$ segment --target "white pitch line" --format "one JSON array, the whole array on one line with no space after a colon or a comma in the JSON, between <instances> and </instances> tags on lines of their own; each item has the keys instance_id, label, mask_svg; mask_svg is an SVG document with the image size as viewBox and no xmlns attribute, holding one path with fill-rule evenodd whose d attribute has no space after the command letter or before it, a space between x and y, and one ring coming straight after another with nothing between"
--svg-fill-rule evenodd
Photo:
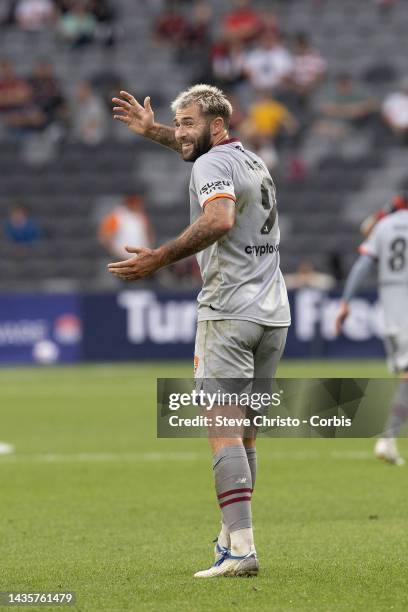
<instances>
[{"instance_id":1,"label":"white pitch line","mask_svg":"<svg viewBox=\"0 0 408 612\"><path fill-rule=\"evenodd\" d=\"M209 460L209 453L185 452L160 452L138 453L98 453L57 453L9 454L0 456L0 463L21 462L52 463L125 462L131 463L144 462ZM318 460L325 457L334 460L353 460L372 460L373 453L365 451L301 451L297 452L269 451L262 450L261 456L266 459L278 461Z\"/></svg>"},{"instance_id":2,"label":"white pitch line","mask_svg":"<svg viewBox=\"0 0 408 612\"><path fill-rule=\"evenodd\" d=\"M21 454L14 454L0 457L0 464L3 462L28 462L51 463L78 462L144 462L167 461L192 461L198 459L200 454L191 452L179 453L155 453L75 453L71 454L45 453Z\"/></svg>"},{"instance_id":3,"label":"white pitch line","mask_svg":"<svg viewBox=\"0 0 408 612\"><path fill-rule=\"evenodd\" d=\"M345 460L343 459L350 460L366 460L374 458L374 452L364 451L346 451L340 452L334 451L330 453L330 457L334 459Z\"/></svg>"}]
</instances>

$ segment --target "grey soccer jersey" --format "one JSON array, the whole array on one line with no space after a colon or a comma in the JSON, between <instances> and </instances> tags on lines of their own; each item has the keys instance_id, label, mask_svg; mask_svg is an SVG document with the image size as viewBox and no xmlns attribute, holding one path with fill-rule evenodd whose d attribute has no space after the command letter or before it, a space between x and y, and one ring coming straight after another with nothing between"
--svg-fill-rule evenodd
<instances>
[{"instance_id":1,"label":"grey soccer jersey","mask_svg":"<svg viewBox=\"0 0 408 612\"><path fill-rule=\"evenodd\" d=\"M380 299L383 307L385 320L385 331L387 336L403 336L408 337L408 211L402 210L386 217L378 223L369 237L360 247L360 253L370 255L378 261L378 276Z\"/></svg>"},{"instance_id":2,"label":"grey soccer jersey","mask_svg":"<svg viewBox=\"0 0 408 612\"><path fill-rule=\"evenodd\" d=\"M214 199L222 197L233 199L236 204L236 219L234 227L218 241L197 255L204 286L198 297L199 306L198 321L230 319L247 320L265 325L287 327L290 323L290 314L286 288L280 269L279 245L280 235L278 224L274 183L263 161L253 153L246 150L237 139L232 139L214 147L196 160L193 167L190 185L191 222L195 221L202 213L204 207Z\"/></svg>"}]
</instances>

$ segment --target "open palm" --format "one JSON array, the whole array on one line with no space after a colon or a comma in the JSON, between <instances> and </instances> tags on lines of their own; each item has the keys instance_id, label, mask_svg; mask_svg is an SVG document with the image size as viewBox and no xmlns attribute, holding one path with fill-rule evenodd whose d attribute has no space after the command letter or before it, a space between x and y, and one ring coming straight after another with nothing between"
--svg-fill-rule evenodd
<instances>
[{"instance_id":1,"label":"open palm","mask_svg":"<svg viewBox=\"0 0 408 612\"><path fill-rule=\"evenodd\" d=\"M151 107L150 97L146 97L143 106L134 98L134 96L125 91L120 91L120 98L113 98L113 102L115 105L113 109L114 119L125 123L131 130L140 135L146 135L153 126L154 122L154 113Z\"/></svg>"}]
</instances>

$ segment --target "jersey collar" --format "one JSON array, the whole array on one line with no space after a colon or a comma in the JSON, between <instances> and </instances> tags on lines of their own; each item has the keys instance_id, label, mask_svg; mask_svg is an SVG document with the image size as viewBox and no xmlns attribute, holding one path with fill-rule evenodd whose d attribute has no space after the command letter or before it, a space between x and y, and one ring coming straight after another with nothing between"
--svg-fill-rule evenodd
<instances>
[{"instance_id":1,"label":"jersey collar","mask_svg":"<svg viewBox=\"0 0 408 612\"><path fill-rule=\"evenodd\" d=\"M240 142L240 139L235 137L232 138L223 140L213 147L213 148L217 146L229 144L233 143L237 142L236 143Z\"/></svg>"}]
</instances>

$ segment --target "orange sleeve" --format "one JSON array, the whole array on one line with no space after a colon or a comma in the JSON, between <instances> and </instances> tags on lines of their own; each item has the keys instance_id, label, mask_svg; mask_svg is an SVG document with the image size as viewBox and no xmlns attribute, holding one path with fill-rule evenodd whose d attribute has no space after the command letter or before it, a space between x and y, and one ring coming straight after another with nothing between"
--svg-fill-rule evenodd
<instances>
[{"instance_id":1,"label":"orange sleeve","mask_svg":"<svg viewBox=\"0 0 408 612\"><path fill-rule=\"evenodd\" d=\"M236 198L230 194L228 193L218 193L211 197L206 200L203 204L202 208L204 209L204 208L208 203L217 199L223 198L230 199L235 202L236 202Z\"/></svg>"},{"instance_id":2,"label":"orange sleeve","mask_svg":"<svg viewBox=\"0 0 408 612\"><path fill-rule=\"evenodd\" d=\"M115 213L112 213L106 217L103 221L101 227L101 235L108 237L114 235L117 231L119 227L119 223L117 217Z\"/></svg>"}]
</instances>

